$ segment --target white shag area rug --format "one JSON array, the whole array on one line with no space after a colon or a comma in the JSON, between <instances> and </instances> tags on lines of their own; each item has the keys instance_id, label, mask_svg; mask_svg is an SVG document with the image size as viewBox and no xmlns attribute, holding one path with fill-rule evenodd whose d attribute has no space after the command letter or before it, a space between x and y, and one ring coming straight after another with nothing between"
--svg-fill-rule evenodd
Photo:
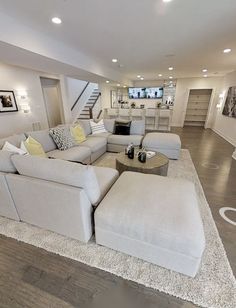
<instances>
[{"instance_id":1,"label":"white shag area rug","mask_svg":"<svg viewBox=\"0 0 236 308\"><path fill-rule=\"evenodd\" d=\"M28 224L16 222L5 218L0 218L0 233L4 235L49 251L81 262L93 267L95 267L132 281L194 303L198 306L216 308L236 308L236 281L231 269L222 243L220 238L198 177L188 150L182 150L180 159L177 161L170 161L168 176L176 178L185 178L194 182L196 187L204 226L206 241L206 247L199 272L195 278L191 278L127 255L99 246L92 240L86 244ZM107 153L95 163L97 166L104 166L115 167L115 160L116 154Z\"/></svg>"}]
</instances>

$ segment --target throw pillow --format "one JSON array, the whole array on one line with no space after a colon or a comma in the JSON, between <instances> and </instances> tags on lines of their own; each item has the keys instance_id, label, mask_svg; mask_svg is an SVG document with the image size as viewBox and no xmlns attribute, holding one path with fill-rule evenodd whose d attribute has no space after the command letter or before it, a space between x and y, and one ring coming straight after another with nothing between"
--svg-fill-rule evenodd
<instances>
[{"instance_id":1,"label":"throw pillow","mask_svg":"<svg viewBox=\"0 0 236 308\"><path fill-rule=\"evenodd\" d=\"M16 173L17 170L16 169L11 160L11 156L15 154L15 153L8 151L6 151L0 150L0 172L12 173Z\"/></svg>"},{"instance_id":2,"label":"throw pillow","mask_svg":"<svg viewBox=\"0 0 236 308\"><path fill-rule=\"evenodd\" d=\"M7 151L17 154L24 155L28 153L22 149L17 147L13 145L7 141L6 141L2 149L3 151Z\"/></svg>"},{"instance_id":3,"label":"throw pillow","mask_svg":"<svg viewBox=\"0 0 236 308\"><path fill-rule=\"evenodd\" d=\"M114 134L117 135L130 135L130 133L131 121L126 122L120 121L115 121L115 125Z\"/></svg>"},{"instance_id":4,"label":"throw pillow","mask_svg":"<svg viewBox=\"0 0 236 308\"><path fill-rule=\"evenodd\" d=\"M70 131L73 138L75 139L76 143L80 144L81 143L87 140L86 139L86 138L84 130L80 125L76 125L76 126L70 128Z\"/></svg>"},{"instance_id":5,"label":"throw pillow","mask_svg":"<svg viewBox=\"0 0 236 308\"><path fill-rule=\"evenodd\" d=\"M108 131L105 128L104 124L103 119L101 120L97 123L92 120L90 120L90 122L92 133L93 134L105 133Z\"/></svg>"},{"instance_id":6,"label":"throw pillow","mask_svg":"<svg viewBox=\"0 0 236 308\"><path fill-rule=\"evenodd\" d=\"M58 148L58 149L62 150L66 150L76 145L76 143L74 139L72 138L69 127L58 127L50 129L49 133L52 137Z\"/></svg>"},{"instance_id":7,"label":"throw pillow","mask_svg":"<svg viewBox=\"0 0 236 308\"><path fill-rule=\"evenodd\" d=\"M41 144L33 138L30 136L29 136L26 141L23 142L24 145L27 151L30 155L38 156L47 158L47 156Z\"/></svg>"}]
</instances>

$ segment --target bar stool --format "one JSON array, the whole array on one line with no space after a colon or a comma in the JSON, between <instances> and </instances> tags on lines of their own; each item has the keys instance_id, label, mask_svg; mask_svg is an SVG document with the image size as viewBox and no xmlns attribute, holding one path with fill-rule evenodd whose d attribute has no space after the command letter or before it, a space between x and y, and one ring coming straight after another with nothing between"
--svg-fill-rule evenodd
<instances>
[{"instance_id":1,"label":"bar stool","mask_svg":"<svg viewBox=\"0 0 236 308\"><path fill-rule=\"evenodd\" d=\"M167 109L160 109L159 112L158 118L157 129L160 130L170 131L171 117L171 110Z\"/></svg>"},{"instance_id":2,"label":"bar stool","mask_svg":"<svg viewBox=\"0 0 236 308\"><path fill-rule=\"evenodd\" d=\"M141 109L137 109L133 108L130 111L130 115L132 120L143 120L145 117L144 118L145 110L140 108Z\"/></svg>"},{"instance_id":3,"label":"bar stool","mask_svg":"<svg viewBox=\"0 0 236 308\"><path fill-rule=\"evenodd\" d=\"M130 120L130 109L128 108L119 108L118 115L119 119L128 120Z\"/></svg>"},{"instance_id":4,"label":"bar stool","mask_svg":"<svg viewBox=\"0 0 236 308\"><path fill-rule=\"evenodd\" d=\"M152 130L156 129L157 117L157 109L155 108L148 108L147 110L146 108L145 121L145 125L146 129L148 129Z\"/></svg>"}]
</instances>

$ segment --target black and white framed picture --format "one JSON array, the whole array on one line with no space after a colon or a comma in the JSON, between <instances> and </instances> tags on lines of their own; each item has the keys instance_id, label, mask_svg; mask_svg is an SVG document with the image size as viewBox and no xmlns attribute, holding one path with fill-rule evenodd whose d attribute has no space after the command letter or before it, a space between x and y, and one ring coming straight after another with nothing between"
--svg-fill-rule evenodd
<instances>
[{"instance_id":1,"label":"black and white framed picture","mask_svg":"<svg viewBox=\"0 0 236 308\"><path fill-rule=\"evenodd\" d=\"M14 93L13 91L1 90L0 91L0 113L7 112L14 112L18 111L18 109Z\"/></svg>"},{"instance_id":2,"label":"black and white framed picture","mask_svg":"<svg viewBox=\"0 0 236 308\"><path fill-rule=\"evenodd\" d=\"M227 96L224 107L222 113L223 115L236 118L236 86L234 86L229 88Z\"/></svg>"}]
</instances>

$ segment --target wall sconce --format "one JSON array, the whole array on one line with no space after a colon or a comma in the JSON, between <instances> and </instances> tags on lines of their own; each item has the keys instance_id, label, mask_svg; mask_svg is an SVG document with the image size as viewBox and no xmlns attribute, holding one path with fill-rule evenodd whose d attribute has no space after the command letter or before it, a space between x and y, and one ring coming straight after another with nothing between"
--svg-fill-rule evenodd
<instances>
[{"instance_id":1,"label":"wall sconce","mask_svg":"<svg viewBox=\"0 0 236 308\"><path fill-rule=\"evenodd\" d=\"M220 93L219 96L219 101L217 105L216 106L217 109L221 109L224 99L225 93Z\"/></svg>"},{"instance_id":2,"label":"wall sconce","mask_svg":"<svg viewBox=\"0 0 236 308\"><path fill-rule=\"evenodd\" d=\"M30 112L30 108L29 104L25 103L27 104L21 104L21 111L22 109L24 113L29 113Z\"/></svg>"},{"instance_id":3,"label":"wall sconce","mask_svg":"<svg viewBox=\"0 0 236 308\"><path fill-rule=\"evenodd\" d=\"M23 100L27 99L28 95L27 91L25 90L17 90L17 97L18 95L20 99Z\"/></svg>"}]
</instances>

